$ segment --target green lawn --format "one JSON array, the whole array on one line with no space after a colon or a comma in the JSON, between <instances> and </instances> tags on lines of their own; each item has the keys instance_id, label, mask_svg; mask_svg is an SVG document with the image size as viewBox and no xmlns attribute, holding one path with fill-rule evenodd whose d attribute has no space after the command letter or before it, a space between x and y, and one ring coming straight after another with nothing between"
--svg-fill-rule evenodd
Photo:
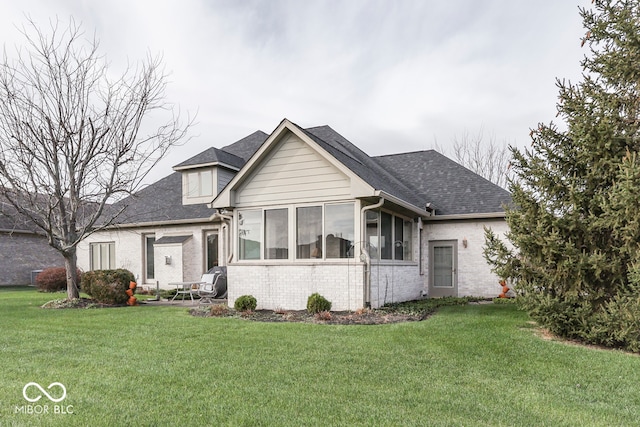
<instances>
[{"instance_id":1,"label":"green lawn","mask_svg":"<svg viewBox=\"0 0 640 427\"><path fill-rule=\"evenodd\" d=\"M0 426L27 425L181 426L185 425L280 426L404 425L427 426L540 426L637 425L640 421L640 357L619 352L589 349L538 339L526 315L509 305L475 305L441 308L436 315L422 322L372 326L337 326L285 323L259 323L231 318L203 318L190 316L185 308L144 306L107 309L47 310L38 307L55 296L28 290L0 290L0 350L2 365L0 380ZM45 397L31 405L49 406L46 414L15 413L28 404L22 390L31 381L46 387L56 381L65 385L68 396L57 405ZM54 414L55 404L73 414ZM29 390L30 398L39 393L33 386Z\"/></svg>"}]
</instances>

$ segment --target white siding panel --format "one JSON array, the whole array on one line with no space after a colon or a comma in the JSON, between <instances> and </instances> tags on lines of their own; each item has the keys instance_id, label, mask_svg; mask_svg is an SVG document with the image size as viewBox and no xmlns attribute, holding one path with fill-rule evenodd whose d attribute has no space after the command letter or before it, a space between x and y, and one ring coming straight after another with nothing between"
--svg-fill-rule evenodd
<instances>
[{"instance_id":1,"label":"white siding panel","mask_svg":"<svg viewBox=\"0 0 640 427\"><path fill-rule=\"evenodd\" d=\"M317 152L293 135L289 135L275 148L273 153L256 172L252 174L236 193L236 201L238 207L290 202L329 200L339 198L349 198L351 194L349 178L332 165Z\"/></svg>"}]
</instances>

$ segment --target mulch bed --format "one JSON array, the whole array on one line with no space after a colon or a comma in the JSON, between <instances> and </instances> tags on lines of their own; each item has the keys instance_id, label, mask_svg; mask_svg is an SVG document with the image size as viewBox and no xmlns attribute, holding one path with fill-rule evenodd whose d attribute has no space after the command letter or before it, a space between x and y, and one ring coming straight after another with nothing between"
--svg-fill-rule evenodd
<instances>
[{"instance_id":1,"label":"mulch bed","mask_svg":"<svg viewBox=\"0 0 640 427\"><path fill-rule=\"evenodd\" d=\"M360 310L356 312L326 312L315 314L311 314L306 311L283 311L261 310L246 312L237 312L231 309L225 310L212 310L208 307L198 307L190 310L190 315L201 317L235 317L253 321L266 322L296 322L322 324L343 325L368 325L387 324L412 321L417 321L424 320L425 316L388 312L380 310Z\"/></svg>"},{"instance_id":2,"label":"mulch bed","mask_svg":"<svg viewBox=\"0 0 640 427\"><path fill-rule=\"evenodd\" d=\"M126 307L126 304L115 305L107 304L100 303L95 300L88 298L78 298L73 300L63 299L53 300L48 302L41 306L43 308L57 309L78 308L84 309L99 308Z\"/></svg>"},{"instance_id":3,"label":"mulch bed","mask_svg":"<svg viewBox=\"0 0 640 427\"><path fill-rule=\"evenodd\" d=\"M382 310L366 310L334 312L325 312L314 314L309 313L305 310L280 310L276 311L268 310L260 310L244 312L238 312L223 305L215 305L211 306L200 306L192 308L188 311L192 316L201 317L232 317L261 322L293 322L338 325L369 325L388 324L423 320L429 315L421 314L408 314ZM71 308L82 309L126 307L126 304L116 305L103 304L88 298L79 298L72 300L60 299L47 302L41 307L51 309L67 309Z\"/></svg>"}]
</instances>

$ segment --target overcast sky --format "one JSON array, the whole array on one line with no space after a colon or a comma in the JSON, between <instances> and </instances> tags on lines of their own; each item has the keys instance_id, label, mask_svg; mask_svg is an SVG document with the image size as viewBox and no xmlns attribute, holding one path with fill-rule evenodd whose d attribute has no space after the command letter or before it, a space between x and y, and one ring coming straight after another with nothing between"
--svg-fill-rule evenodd
<instances>
[{"instance_id":1,"label":"overcast sky","mask_svg":"<svg viewBox=\"0 0 640 427\"><path fill-rule=\"evenodd\" d=\"M66 21L73 16L89 34L95 33L114 72L145 57L147 52L163 54L166 68L171 74L166 99L198 115L191 142L174 150L155 176L170 174L170 167L212 146L223 147L259 129L270 133L284 117L303 127L329 125L370 155L377 155L450 146L453 139L484 132L485 138L522 146L529 143L529 130L540 122L555 120L557 91L555 78L566 78L576 81L580 76L580 60L587 51L579 46L584 33L577 6L591 7L591 0L383 0L379 1L269 0L166 0L144 1L5 0L0 3L0 38L9 54L25 40L16 27L24 25L26 13L44 27L50 18Z\"/></svg>"}]
</instances>

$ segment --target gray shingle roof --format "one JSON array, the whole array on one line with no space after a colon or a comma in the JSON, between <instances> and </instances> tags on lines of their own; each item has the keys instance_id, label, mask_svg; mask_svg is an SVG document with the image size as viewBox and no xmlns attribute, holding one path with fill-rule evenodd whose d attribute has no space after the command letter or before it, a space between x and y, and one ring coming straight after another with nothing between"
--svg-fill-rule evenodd
<instances>
[{"instance_id":1,"label":"gray shingle roof","mask_svg":"<svg viewBox=\"0 0 640 427\"><path fill-rule=\"evenodd\" d=\"M222 164L231 166L239 170L245 163L244 159L235 155L214 147L208 149L173 167L176 169L192 166L201 165L209 165Z\"/></svg>"},{"instance_id":2,"label":"gray shingle roof","mask_svg":"<svg viewBox=\"0 0 640 427\"><path fill-rule=\"evenodd\" d=\"M230 145L223 147L221 150L241 158L247 161L267 139L269 135L261 131L257 131L241 139Z\"/></svg>"},{"instance_id":3,"label":"gray shingle roof","mask_svg":"<svg viewBox=\"0 0 640 427\"><path fill-rule=\"evenodd\" d=\"M213 212L204 204L182 205L182 176L180 172L174 172L134 194L112 205L110 209L117 211L124 209L123 213L118 218L117 223L124 224L168 221L188 219L200 219L210 217Z\"/></svg>"},{"instance_id":4,"label":"gray shingle roof","mask_svg":"<svg viewBox=\"0 0 640 427\"><path fill-rule=\"evenodd\" d=\"M437 215L447 215L503 212L502 204L511 202L510 193L433 150L374 157L369 156L329 126L319 126L303 130L308 136L339 161L374 188L383 191L422 210L428 202L435 204ZM180 172L175 172L112 206L115 210L127 207L117 221L121 224L154 222L210 218L213 212L206 204L182 205L182 180ZM175 167L222 162L239 168L253 155L269 136L260 130L222 149L211 148L181 163Z\"/></svg>"},{"instance_id":5,"label":"gray shingle roof","mask_svg":"<svg viewBox=\"0 0 640 427\"><path fill-rule=\"evenodd\" d=\"M305 131L310 137L362 179L376 189L381 190L419 208L424 208L426 202L420 195L416 193L383 165L380 164L341 135L328 126L321 126L307 129Z\"/></svg>"},{"instance_id":6,"label":"gray shingle roof","mask_svg":"<svg viewBox=\"0 0 640 427\"><path fill-rule=\"evenodd\" d=\"M435 205L437 215L447 215L503 212L503 205L511 202L511 196L509 192L434 150L429 150L374 157L375 160L429 202Z\"/></svg>"},{"instance_id":7,"label":"gray shingle roof","mask_svg":"<svg viewBox=\"0 0 640 427\"><path fill-rule=\"evenodd\" d=\"M185 242L190 239L193 235L180 235L178 236L164 236L154 242L155 245L174 244L180 244Z\"/></svg>"},{"instance_id":8,"label":"gray shingle roof","mask_svg":"<svg viewBox=\"0 0 640 427\"><path fill-rule=\"evenodd\" d=\"M111 206L111 212L123 210L116 223L125 224L185 220L191 219L195 220L209 218L214 212L205 204L182 205L182 177L181 172L174 172L134 194L118 202ZM235 163L230 165L241 167L255 152L266 139L268 135L261 131L257 131L252 134L222 149L210 148L175 167L182 166L204 164L215 158L218 162L230 164L228 160L232 159Z\"/></svg>"},{"instance_id":9,"label":"gray shingle roof","mask_svg":"<svg viewBox=\"0 0 640 427\"><path fill-rule=\"evenodd\" d=\"M13 231L30 232L40 234L44 232L30 221L17 212L15 208L6 202L0 202L0 230L5 231Z\"/></svg>"}]
</instances>

